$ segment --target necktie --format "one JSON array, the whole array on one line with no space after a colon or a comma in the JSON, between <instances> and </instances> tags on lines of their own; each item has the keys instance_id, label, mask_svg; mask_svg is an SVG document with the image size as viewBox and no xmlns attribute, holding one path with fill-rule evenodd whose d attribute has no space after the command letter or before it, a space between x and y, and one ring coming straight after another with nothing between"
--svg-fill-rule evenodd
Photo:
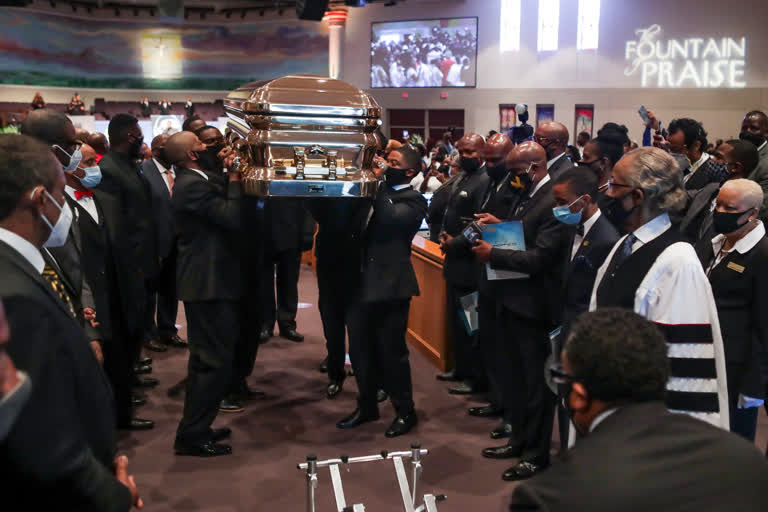
<instances>
[{"instance_id":1,"label":"necktie","mask_svg":"<svg viewBox=\"0 0 768 512\"><path fill-rule=\"evenodd\" d=\"M622 243L622 244L616 252L611 262L608 270L606 273L611 275L632 255L632 246L638 240L634 234L629 234Z\"/></svg>"},{"instance_id":2,"label":"necktie","mask_svg":"<svg viewBox=\"0 0 768 512\"><path fill-rule=\"evenodd\" d=\"M47 264L46 264L43 270L42 276L49 284L58 297L61 299L74 318L76 318L76 314L71 300L54 268Z\"/></svg>"},{"instance_id":3,"label":"necktie","mask_svg":"<svg viewBox=\"0 0 768 512\"><path fill-rule=\"evenodd\" d=\"M169 188L169 192L171 196L172 195L173 187L175 182L175 178L170 170L166 170L165 172L167 179Z\"/></svg>"},{"instance_id":4,"label":"necktie","mask_svg":"<svg viewBox=\"0 0 768 512\"><path fill-rule=\"evenodd\" d=\"M88 197L92 198L94 193L90 190L76 190L74 191L75 199L79 201L80 200L84 197Z\"/></svg>"},{"instance_id":5,"label":"necktie","mask_svg":"<svg viewBox=\"0 0 768 512\"><path fill-rule=\"evenodd\" d=\"M584 226L583 224L579 224L576 229L576 232L579 236L584 237Z\"/></svg>"}]
</instances>

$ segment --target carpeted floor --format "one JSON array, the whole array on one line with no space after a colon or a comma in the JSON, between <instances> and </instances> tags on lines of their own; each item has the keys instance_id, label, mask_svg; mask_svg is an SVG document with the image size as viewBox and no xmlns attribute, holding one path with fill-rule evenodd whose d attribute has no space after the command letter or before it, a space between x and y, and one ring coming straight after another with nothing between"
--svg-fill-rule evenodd
<instances>
[{"instance_id":1,"label":"carpeted floor","mask_svg":"<svg viewBox=\"0 0 768 512\"><path fill-rule=\"evenodd\" d=\"M497 444L487 436L498 420L470 418L465 409L475 403L468 399L449 395L434 377L436 370L413 349L411 354L415 399L421 424L408 435L390 441L383 434L394 415L390 404L383 404L380 420L349 432L335 429L335 422L354 409L355 386L353 377L348 379L343 393L331 402L324 397L327 376L315 370L325 353L317 302L316 277L306 265L301 272L300 301L307 305L298 311L298 330L306 335L306 342L299 344L278 338L262 345L250 385L268 393L268 399L249 403L244 414L220 414L214 426L232 427L232 456L209 459L174 456L172 448L175 430L182 412L183 400L167 398L166 390L186 375L187 350L171 349L166 354L149 354L155 359L153 376L160 379L161 385L147 393L148 402L136 415L157 422L154 430L121 435L120 452L129 456L130 465L145 503L145 511L305 511L305 476L295 466L312 452L322 459L345 455L354 456L374 454L384 450L404 450L417 441L432 452L423 460L424 472L419 493L447 494L448 500L437 505L440 511L504 511L513 486L499 477L511 462L486 460L479 455L482 448ZM362 502L368 512L403 510L392 461L352 465L342 476L348 505ZM318 512L336 510L328 469L321 470L316 500ZM761 410L757 444L764 447L768 436L768 421ZM181 335L186 337L184 315L180 310L178 323L182 325Z\"/></svg>"}]
</instances>

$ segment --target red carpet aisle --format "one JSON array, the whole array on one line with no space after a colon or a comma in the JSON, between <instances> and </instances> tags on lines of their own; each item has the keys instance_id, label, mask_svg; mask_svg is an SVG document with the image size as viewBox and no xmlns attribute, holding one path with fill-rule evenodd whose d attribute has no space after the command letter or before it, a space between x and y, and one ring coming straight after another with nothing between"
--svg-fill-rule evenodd
<instances>
[{"instance_id":1,"label":"red carpet aisle","mask_svg":"<svg viewBox=\"0 0 768 512\"><path fill-rule=\"evenodd\" d=\"M503 482L499 475L512 463L482 459L480 449L495 444L488 436L496 421L467 417L468 400L448 395L434 377L435 369L417 353L411 351L416 405L420 416L420 425L409 435L391 441L382 435L394 415L390 405L385 403L380 420L350 432L337 430L334 423L354 408L355 386L353 377L347 380L344 392L333 402L324 398L326 376L315 370L325 353L317 302L316 280L310 269L302 267L299 299L313 306L299 310L298 329L306 335L306 343L298 344L277 338L262 346L250 384L268 393L269 399L250 403L243 414L220 414L215 426L231 426L234 456L211 459L176 457L172 450L175 429L182 413L182 399L168 399L165 391L186 374L186 351L172 349L166 354L155 354L154 374L162 383L148 394L148 404L139 410L139 416L155 420L156 429L121 436L120 451L127 454L148 511L304 511L305 477L294 466L312 452L322 459L345 455L367 455L386 450L407 449L412 441L419 441L433 452L424 459L424 475L419 492L445 493L449 500L438 505L441 512L478 510L503 511L514 485ZM355 465L342 475L348 504L363 502L369 512L402 510L392 462ZM317 498L318 512L335 510L329 472L321 469ZM764 446L768 437L768 422L761 411L757 445ZM180 312L179 323L184 325L184 315Z\"/></svg>"}]
</instances>

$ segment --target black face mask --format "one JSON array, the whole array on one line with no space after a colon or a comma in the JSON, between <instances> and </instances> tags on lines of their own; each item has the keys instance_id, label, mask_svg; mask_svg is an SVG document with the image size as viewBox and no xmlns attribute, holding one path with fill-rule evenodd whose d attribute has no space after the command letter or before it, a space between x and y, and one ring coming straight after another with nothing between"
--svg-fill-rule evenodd
<instances>
[{"instance_id":1,"label":"black face mask","mask_svg":"<svg viewBox=\"0 0 768 512\"><path fill-rule=\"evenodd\" d=\"M156 153L152 156L159 161L164 167L169 168L171 165L168 161L167 155L164 147L160 147L162 148L158 148Z\"/></svg>"},{"instance_id":2,"label":"black face mask","mask_svg":"<svg viewBox=\"0 0 768 512\"><path fill-rule=\"evenodd\" d=\"M486 166L486 171L490 178L495 182L501 180L507 173L506 166L507 165L503 162L495 166Z\"/></svg>"},{"instance_id":3,"label":"black face mask","mask_svg":"<svg viewBox=\"0 0 768 512\"><path fill-rule=\"evenodd\" d=\"M742 131L739 136L740 139L746 141L753 143L756 147L760 147L766 140L763 136L746 131Z\"/></svg>"},{"instance_id":4,"label":"black face mask","mask_svg":"<svg viewBox=\"0 0 768 512\"><path fill-rule=\"evenodd\" d=\"M144 141L143 136L137 138L131 145L129 150L132 157L138 158L142 157L142 148Z\"/></svg>"},{"instance_id":5,"label":"black face mask","mask_svg":"<svg viewBox=\"0 0 768 512\"><path fill-rule=\"evenodd\" d=\"M724 212L714 211L712 220L713 222L713 230L717 233L722 234L726 234L734 232L746 225L750 221L748 220L740 224L738 222L739 218L750 210L746 210L742 212Z\"/></svg>"},{"instance_id":6,"label":"black face mask","mask_svg":"<svg viewBox=\"0 0 768 512\"><path fill-rule=\"evenodd\" d=\"M225 148L225 144L223 143L219 143L215 144L211 144L206 147L217 155L220 152Z\"/></svg>"},{"instance_id":7,"label":"black face mask","mask_svg":"<svg viewBox=\"0 0 768 512\"><path fill-rule=\"evenodd\" d=\"M204 150L198 151L193 151L193 153L204 170L208 171L212 173L219 174L223 172L223 166L221 162L217 157L217 152L212 152L210 147Z\"/></svg>"},{"instance_id":8,"label":"black face mask","mask_svg":"<svg viewBox=\"0 0 768 512\"><path fill-rule=\"evenodd\" d=\"M634 211L637 205L633 206L630 210L625 210L621 203L628 196L626 195L620 198L605 196L605 201L601 209L602 212L620 233L626 233L624 226L627 219Z\"/></svg>"},{"instance_id":9,"label":"black face mask","mask_svg":"<svg viewBox=\"0 0 768 512\"><path fill-rule=\"evenodd\" d=\"M391 187L399 185L405 182L407 177L407 173L408 169L401 169L390 167L388 167L385 172L385 183Z\"/></svg>"},{"instance_id":10,"label":"black face mask","mask_svg":"<svg viewBox=\"0 0 768 512\"><path fill-rule=\"evenodd\" d=\"M460 159L460 163L461 169L470 174L476 172L480 167L480 158L475 158L465 157L461 156Z\"/></svg>"}]
</instances>

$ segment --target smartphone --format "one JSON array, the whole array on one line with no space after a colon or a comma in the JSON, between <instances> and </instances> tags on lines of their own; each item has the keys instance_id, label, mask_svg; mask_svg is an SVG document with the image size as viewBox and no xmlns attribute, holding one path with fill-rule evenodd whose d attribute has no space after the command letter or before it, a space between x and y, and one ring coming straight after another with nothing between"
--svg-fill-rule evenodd
<instances>
[{"instance_id":1,"label":"smartphone","mask_svg":"<svg viewBox=\"0 0 768 512\"><path fill-rule=\"evenodd\" d=\"M478 241L482 236L482 230L475 222L471 222L467 227L465 227L462 233L467 240L472 244Z\"/></svg>"},{"instance_id":2,"label":"smartphone","mask_svg":"<svg viewBox=\"0 0 768 512\"><path fill-rule=\"evenodd\" d=\"M646 107L642 104L638 110L639 114L644 123L647 125L650 123L650 119L648 115L648 111Z\"/></svg>"}]
</instances>

